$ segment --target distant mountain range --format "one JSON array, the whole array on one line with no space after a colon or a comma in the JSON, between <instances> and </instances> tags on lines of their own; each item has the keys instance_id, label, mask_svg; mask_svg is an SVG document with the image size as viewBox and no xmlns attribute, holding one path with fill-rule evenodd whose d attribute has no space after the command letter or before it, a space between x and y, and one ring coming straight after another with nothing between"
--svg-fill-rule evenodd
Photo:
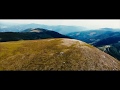
<instances>
[{"instance_id":1,"label":"distant mountain range","mask_svg":"<svg viewBox=\"0 0 120 90\"><path fill-rule=\"evenodd\" d=\"M16 25L12 24L14 25L10 24L0 23L0 32L20 32L26 29L31 28L42 28L50 30L55 31L62 34L67 34L71 32L73 32L85 30L85 28L81 26L69 26L61 25L53 26L38 24L33 24L35 23L27 24L14 24Z\"/></svg>"},{"instance_id":2,"label":"distant mountain range","mask_svg":"<svg viewBox=\"0 0 120 90\"><path fill-rule=\"evenodd\" d=\"M114 29L110 28L112 29L108 28L102 28L98 30L90 30L86 31L74 32L67 34L66 35L74 38L80 40L84 41L91 44L91 43L94 44L92 43L97 43L97 42L102 40L113 36L113 37L118 36L119 36L120 30L120 29Z\"/></svg>"}]
</instances>

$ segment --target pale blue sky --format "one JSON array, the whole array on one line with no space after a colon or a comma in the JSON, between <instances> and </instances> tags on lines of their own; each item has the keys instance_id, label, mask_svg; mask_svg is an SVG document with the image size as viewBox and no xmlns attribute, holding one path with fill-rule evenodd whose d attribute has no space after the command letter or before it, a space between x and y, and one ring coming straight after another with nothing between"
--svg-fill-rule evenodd
<instances>
[{"instance_id":1,"label":"pale blue sky","mask_svg":"<svg viewBox=\"0 0 120 90\"><path fill-rule=\"evenodd\" d=\"M4 22L17 23L21 24L22 23L27 23L25 24L30 23L36 23L40 24L53 25L62 25L77 26L81 26L91 29L106 28L120 28L120 19L10 19L6 20L8 19L4 19L2 20L1 18L0 23L1 21Z\"/></svg>"}]
</instances>

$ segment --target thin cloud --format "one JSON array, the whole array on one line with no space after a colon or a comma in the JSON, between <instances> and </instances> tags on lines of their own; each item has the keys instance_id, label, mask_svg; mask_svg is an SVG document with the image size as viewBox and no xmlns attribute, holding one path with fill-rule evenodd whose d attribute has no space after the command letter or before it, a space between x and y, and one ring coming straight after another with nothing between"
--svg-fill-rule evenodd
<instances>
[{"instance_id":1,"label":"thin cloud","mask_svg":"<svg viewBox=\"0 0 120 90\"><path fill-rule=\"evenodd\" d=\"M120 28L120 19L112 19L114 20L110 19L31 19L33 20L29 19L22 19L24 20L20 19L15 19L17 20L13 19L15 20L11 19L8 19L10 20L4 19L6 20L0 20L0 22L4 22L15 23L23 24L34 23L40 24L53 25L62 25L77 26L82 26L90 29L105 28Z\"/></svg>"}]
</instances>

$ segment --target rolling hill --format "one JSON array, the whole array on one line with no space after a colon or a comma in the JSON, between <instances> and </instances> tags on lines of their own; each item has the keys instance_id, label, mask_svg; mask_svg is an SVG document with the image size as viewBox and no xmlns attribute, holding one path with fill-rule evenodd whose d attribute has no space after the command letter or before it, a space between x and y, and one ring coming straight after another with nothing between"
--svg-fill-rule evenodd
<instances>
[{"instance_id":1,"label":"rolling hill","mask_svg":"<svg viewBox=\"0 0 120 90\"><path fill-rule=\"evenodd\" d=\"M40 28L36 28L34 29L27 29L22 32L0 32L0 42L12 41L25 40L34 40L39 39L54 38L70 38L70 37L60 34L54 31L52 31L45 29Z\"/></svg>"},{"instance_id":2,"label":"rolling hill","mask_svg":"<svg viewBox=\"0 0 120 90\"><path fill-rule=\"evenodd\" d=\"M119 61L111 56L94 47L93 46L81 41L73 39L61 38L53 38L55 39L50 39L32 40L27 40L7 42L0 42L0 69L1 71L5 70L20 71L62 71L68 71L73 70L71 71L76 71L87 70L85 71L94 70L120 70L120 61Z\"/></svg>"}]
</instances>

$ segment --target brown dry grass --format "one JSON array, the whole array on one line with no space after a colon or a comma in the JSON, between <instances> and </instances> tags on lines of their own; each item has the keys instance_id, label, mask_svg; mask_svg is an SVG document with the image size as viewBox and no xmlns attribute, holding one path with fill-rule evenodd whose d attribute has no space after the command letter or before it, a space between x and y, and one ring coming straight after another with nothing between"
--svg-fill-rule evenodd
<instances>
[{"instance_id":1,"label":"brown dry grass","mask_svg":"<svg viewBox=\"0 0 120 90\"><path fill-rule=\"evenodd\" d=\"M73 70L77 71L84 70L120 70L120 62L107 54L90 45L83 42L80 42L76 40L65 39L61 39L57 38L59 39L52 39L34 40L21 41L11 42L6 42L0 43L0 70L22 70L26 71L33 70L53 70L57 71L66 70ZM73 42L71 43L69 45L69 42Z\"/></svg>"}]
</instances>

